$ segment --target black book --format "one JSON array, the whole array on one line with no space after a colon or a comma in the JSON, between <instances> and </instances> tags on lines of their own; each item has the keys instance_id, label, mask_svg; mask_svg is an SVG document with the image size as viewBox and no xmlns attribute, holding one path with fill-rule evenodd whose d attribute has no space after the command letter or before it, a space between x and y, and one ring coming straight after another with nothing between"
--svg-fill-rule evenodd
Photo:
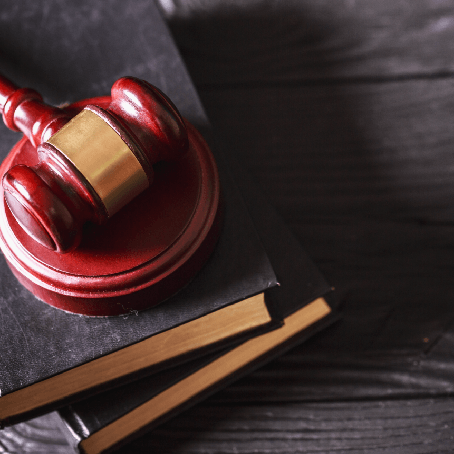
<instances>
[{"instance_id":1,"label":"black book","mask_svg":"<svg viewBox=\"0 0 454 454\"><path fill-rule=\"evenodd\" d=\"M222 159L218 159L225 202L223 229L215 251L204 268L185 289L157 307L126 317L92 318L65 313L49 306L37 299L16 281L2 256L0 260L0 310L2 315L0 369L0 425L13 424L54 409L73 401L175 365L229 344L263 329L270 329L274 322L263 293L277 284L276 276L238 190L225 168ZM48 102L59 103L108 93L113 82L120 76L131 75L148 80L167 93L187 118L198 126L203 122L204 113L168 31L154 3L143 4L138 12L134 2L112 1L107 3L67 2L47 11L45 28L36 27L42 21L43 7L34 2L22 0L3 3L0 30L1 51L0 60L2 72L20 86L37 88ZM0 127L3 158L19 136L4 127ZM77 28L62 26L68 18L79 20ZM139 34L146 45L138 46L134 39ZM96 21L84 20L84 14L95 14Z\"/></svg>"}]
</instances>

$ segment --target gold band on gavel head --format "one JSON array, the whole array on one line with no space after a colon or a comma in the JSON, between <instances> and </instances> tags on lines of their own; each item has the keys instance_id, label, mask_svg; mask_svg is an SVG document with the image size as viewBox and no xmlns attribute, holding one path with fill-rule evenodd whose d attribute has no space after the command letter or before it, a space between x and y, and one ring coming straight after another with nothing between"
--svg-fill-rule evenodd
<instances>
[{"instance_id":1,"label":"gold band on gavel head","mask_svg":"<svg viewBox=\"0 0 454 454\"><path fill-rule=\"evenodd\" d=\"M60 130L47 141L65 155L75 167L86 179L100 198L106 209L109 217L115 213L141 192L148 187L149 183L147 176L135 155L110 125L92 111L88 110L83 110Z\"/></svg>"}]
</instances>

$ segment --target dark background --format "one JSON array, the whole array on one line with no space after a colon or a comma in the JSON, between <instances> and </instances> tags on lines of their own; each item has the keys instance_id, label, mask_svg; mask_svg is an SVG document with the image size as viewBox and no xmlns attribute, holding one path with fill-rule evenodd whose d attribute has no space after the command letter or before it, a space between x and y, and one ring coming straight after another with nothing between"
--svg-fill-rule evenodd
<instances>
[{"instance_id":1,"label":"dark background","mask_svg":"<svg viewBox=\"0 0 454 454\"><path fill-rule=\"evenodd\" d=\"M252 452L307 453L452 453L454 433L454 143L454 6L451 1L419 0L327 0L259 1L161 0L165 15L216 132L253 176L336 290L343 318L328 330L137 441L122 452L248 453ZM0 442L0 449L28 449L22 439L53 440L45 452L65 452L63 438L42 419L12 428Z\"/></svg>"}]
</instances>

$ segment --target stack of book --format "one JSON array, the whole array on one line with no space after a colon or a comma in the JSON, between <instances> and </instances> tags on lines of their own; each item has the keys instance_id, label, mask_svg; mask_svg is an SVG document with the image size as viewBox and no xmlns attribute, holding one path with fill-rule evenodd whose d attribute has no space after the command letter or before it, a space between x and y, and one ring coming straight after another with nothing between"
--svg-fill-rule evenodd
<instances>
[{"instance_id":1,"label":"stack of book","mask_svg":"<svg viewBox=\"0 0 454 454\"><path fill-rule=\"evenodd\" d=\"M54 57L77 45L85 51L77 64L85 68L70 86L58 86L58 80L67 76L64 66L49 77L57 81L56 88L10 59L3 61L6 74L21 84L38 88L50 99L62 96L61 100L75 100L99 94L90 92L100 79L104 90L119 76L130 75L145 79L164 90L187 118L197 126L210 144L218 164L225 203L225 211L220 239L211 258L194 280L176 295L152 309L122 317L93 318L64 313L39 301L17 283L3 259L0 264L1 281L0 310L2 315L0 371L0 425L14 424L57 409L58 417L76 451L88 454L109 452L155 426L301 341L334 320L334 312L328 297L330 288L315 266L272 208L268 205L244 171L214 140L202 107L182 61L156 6L151 1L137 14L127 14L131 4L113 1L115 15L106 15L97 22L96 34L102 42L93 43L80 34L60 40L55 36L64 31L49 25L45 33L31 26L40 12L36 8L16 15L11 29L24 31L18 38L17 52L27 52L26 42L35 41L33 58L43 67L54 64ZM125 34L131 37L130 46L139 28L143 45L124 53ZM50 24L60 22L63 11L55 8L47 19ZM68 2L64 17L77 16L78 5ZM12 143L16 136L1 127L2 143ZM112 50L101 57L99 51L105 45Z\"/></svg>"}]
</instances>

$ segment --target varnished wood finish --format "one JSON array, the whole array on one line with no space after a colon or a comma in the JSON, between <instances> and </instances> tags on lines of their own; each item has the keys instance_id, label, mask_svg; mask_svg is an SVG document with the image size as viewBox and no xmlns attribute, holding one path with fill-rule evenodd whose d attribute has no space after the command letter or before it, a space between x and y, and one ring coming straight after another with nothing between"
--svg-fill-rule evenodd
<instances>
[{"instance_id":1,"label":"varnished wood finish","mask_svg":"<svg viewBox=\"0 0 454 454\"><path fill-rule=\"evenodd\" d=\"M70 119L70 115L60 108L45 104L41 95L31 88L20 88L11 81L0 74L0 109L5 125L11 130L24 133L28 138L32 144L36 147L56 132Z\"/></svg>"},{"instance_id":2,"label":"varnished wood finish","mask_svg":"<svg viewBox=\"0 0 454 454\"><path fill-rule=\"evenodd\" d=\"M149 186L153 181L153 165L160 161L173 161L182 157L188 149L188 136L183 119L174 104L158 89L145 81L130 77L124 77L113 83L110 99L99 100L98 104L80 103L81 113L75 105L64 109L47 105L36 91L26 88L20 89L0 75L0 107L5 125L13 131L22 131L36 149L38 163L32 167L21 164L6 170L2 183L6 200L10 209L20 226L36 241L48 249L62 253L75 249L80 243L84 224L88 221L103 224L112 216Z\"/></svg>"}]
</instances>

